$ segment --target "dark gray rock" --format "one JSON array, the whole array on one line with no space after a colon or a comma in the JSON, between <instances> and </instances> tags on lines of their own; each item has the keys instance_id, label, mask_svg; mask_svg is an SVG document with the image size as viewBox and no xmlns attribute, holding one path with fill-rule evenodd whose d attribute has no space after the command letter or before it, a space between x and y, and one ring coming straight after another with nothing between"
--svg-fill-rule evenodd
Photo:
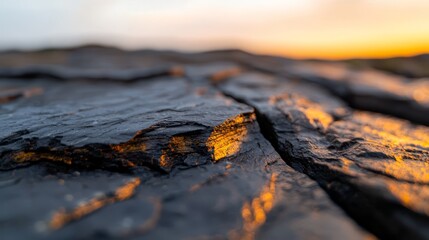
<instances>
[{"instance_id":1,"label":"dark gray rock","mask_svg":"<svg viewBox=\"0 0 429 240\"><path fill-rule=\"evenodd\" d=\"M287 71L289 75L299 79L319 84L344 100L354 108L388 114L416 122L422 124L429 125L429 81L426 79L411 79L382 72L374 70L362 70L360 71L352 70L343 65L331 63L298 63L290 66Z\"/></svg>"},{"instance_id":2,"label":"dark gray rock","mask_svg":"<svg viewBox=\"0 0 429 240\"><path fill-rule=\"evenodd\" d=\"M378 113L385 113L427 125L427 79L413 80L370 70L352 70L336 63L304 62L277 57L256 55L237 50L231 50L197 53L181 53L169 51L123 51L118 49L89 46L79 48L0 53L0 196L3 202L0 208L0 235L6 239L167 239L365 239L378 237L384 239L429 239L429 191L428 187L429 128Z\"/></svg>"},{"instance_id":3,"label":"dark gray rock","mask_svg":"<svg viewBox=\"0 0 429 240\"><path fill-rule=\"evenodd\" d=\"M294 168L309 175L320 183L336 201L348 211L356 220L382 238L401 239L410 237L416 239L429 239L429 233L425 227L429 224L428 208L427 165L429 158L429 128L413 125L405 121L373 113L356 111L346 106L340 99L336 98L317 86L296 81L253 73L248 73L230 79L222 84L221 88L224 93L256 108L258 119L263 131L283 157Z\"/></svg>"},{"instance_id":4,"label":"dark gray rock","mask_svg":"<svg viewBox=\"0 0 429 240\"><path fill-rule=\"evenodd\" d=\"M39 94L21 96L2 105L0 119L4 127L0 133L1 168L0 177L0 195L3 201L0 211L0 231L4 239L164 239L168 238L183 239L286 239L316 238L321 239L362 239L372 236L359 227L334 204L315 181L289 167L262 135L252 108L222 95L212 84L221 83L225 78L239 74L238 66L222 63L203 65L186 65L183 77L162 77L131 82L106 82L72 79L60 81L46 79L18 80L2 80L1 87L15 89L42 89Z\"/></svg>"}]
</instances>

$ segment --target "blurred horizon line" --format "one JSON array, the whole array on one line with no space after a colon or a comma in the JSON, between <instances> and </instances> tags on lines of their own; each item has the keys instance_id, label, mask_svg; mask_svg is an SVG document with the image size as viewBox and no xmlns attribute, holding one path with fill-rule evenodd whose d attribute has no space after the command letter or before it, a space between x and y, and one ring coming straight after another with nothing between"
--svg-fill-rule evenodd
<instances>
[{"instance_id":1,"label":"blurred horizon line","mask_svg":"<svg viewBox=\"0 0 429 240\"><path fill-rule=\"evenodd\" d=\"M356 60L386 59L403 58L411 58L425 55L429 55L429 51L419 51L414 53L404 54L392 54L385 56L378 56L334 57L306 57L304 56L300 57L285 53L280 52L276 53L263 51L257 51L243 47L232 46L216 47L203 47L196 49L187 49L170 47L166 47L136 46L125 46L121 44L108 43L97 41L77 41L79 42L74 42L58 44L43 44L31 46L22 46L18 47L14 46L7 47L0 47L0 53L17 52L37 52L61 50L71 50L89 47L96 47L109 49L115 49L127 52L148 51L171 52L176 52L188 54L194 54L208 52L235 51L239 51L255 55L279 57L283 58L301 60L320 60L333 61Z\"/></svg>"}]
</instances>

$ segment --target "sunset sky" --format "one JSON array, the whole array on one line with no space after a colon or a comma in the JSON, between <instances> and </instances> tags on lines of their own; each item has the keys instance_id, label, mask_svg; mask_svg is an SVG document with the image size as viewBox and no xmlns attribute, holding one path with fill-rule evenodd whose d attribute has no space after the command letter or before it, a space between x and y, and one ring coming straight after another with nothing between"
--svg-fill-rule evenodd
<instances>
[{"instance_id":1,"label":"sunset sky","mask_svg":"<svg viewBox=\"0 0 429 240\"><path fill-rule=\"evenodd\" d=\"M429 52L429 0L423 0L234 0L157 0L75 0L69 1L47 0L0 0L0 49L27 49L58 46L68 46L86 43L98 43L118 46L129 49L144 48L172 49L192 51L225 48L238 48L260 53L283 55L300 58L335 58L403 56Z\"/></svg>"}]
</instances>

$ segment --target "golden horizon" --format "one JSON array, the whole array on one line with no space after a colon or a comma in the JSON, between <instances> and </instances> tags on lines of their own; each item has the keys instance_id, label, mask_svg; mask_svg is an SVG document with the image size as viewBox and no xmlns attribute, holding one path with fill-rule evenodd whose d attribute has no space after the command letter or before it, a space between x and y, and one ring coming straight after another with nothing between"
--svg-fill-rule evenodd
<instances>
[{"instance_id":1,"label":"golden horizon","mask_svg":"<svg viewBox=\"0 0 429 240\"><path fill-rule=\"evenodd\" d=\"M268 0L263 2L254 0L206 1L188 0L184 1L170 0L165 2L97 0L62 2L45 0L35 5L20 4L11 0L5 0L0 5L0 27L3 33L0 42L0 49L10 49L47 48L60 45L73 45L90 42L116 46L128 49L146 48L159 49L172 49L186 51L197 51L215 49L236 48L262 54L278 55L301 59L305 58L338 59L363 58L383 58L407 56L429 53L429 14L429 0L410 0L406 1L392 0L304 0L300 1L286 0ZM62 20L52 22L52 18Z\"/></svg>"}]
</instances>

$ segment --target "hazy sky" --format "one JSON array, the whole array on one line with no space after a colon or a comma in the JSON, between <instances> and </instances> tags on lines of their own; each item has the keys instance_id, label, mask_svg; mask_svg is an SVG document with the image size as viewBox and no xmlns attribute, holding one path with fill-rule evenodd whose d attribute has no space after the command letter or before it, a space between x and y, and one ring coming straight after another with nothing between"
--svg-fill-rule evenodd
<instances>
[{"instance_id":1,"label":"hazy sky","mask_svg":"<svg viewBox=\"0 0 429 240\"><path fill-rule=\"evenodd\" d=\"M270 53L301 57L327 57L332 58L355 57L377 57L414 54L429 51L429 0L245 0L109 0L0 0L0 48L36 48L52 46L66 46L84 43L100 43L120 46L127 48L161 48L191 50L201 50L217 48L239 48L264 53Z\"/></svg>"}]
</instances>

